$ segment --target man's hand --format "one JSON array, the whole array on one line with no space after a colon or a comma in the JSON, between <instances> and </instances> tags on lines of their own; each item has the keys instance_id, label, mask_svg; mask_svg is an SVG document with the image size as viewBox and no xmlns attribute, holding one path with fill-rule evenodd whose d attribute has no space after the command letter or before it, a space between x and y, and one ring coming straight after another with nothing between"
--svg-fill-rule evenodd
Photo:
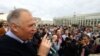
<instances>
[{"instance_id":1,"label":"man's hand","mask_svg":"<svg viewBox=\"0 0 100 56\"><path fill-rule=\"evenodd\" d=\"M47 35L47 33L43 38L42 40L38 51L38 55L41 56L47 56L48 53L52 44L50 41L49 39L48 41Z\"/></svg>"}]
</instances>

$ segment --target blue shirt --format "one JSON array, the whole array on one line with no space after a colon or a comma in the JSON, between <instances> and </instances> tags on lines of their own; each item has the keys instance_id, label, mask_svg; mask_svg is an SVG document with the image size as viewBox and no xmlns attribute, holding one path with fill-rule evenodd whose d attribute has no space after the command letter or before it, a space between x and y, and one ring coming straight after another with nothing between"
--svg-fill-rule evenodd
<instances>
[{"instance_id":1,"label":"blue shirt","mask_svg":"<svg viewBox=\"0 0 100 56\"><path fill-rule=\"evenodd\" d=\"M16 40L22 43L24 43L24 41L22 40L9 30L10 31L6 32L6 36L7 35Z\"/></svg>"}]
</instances>

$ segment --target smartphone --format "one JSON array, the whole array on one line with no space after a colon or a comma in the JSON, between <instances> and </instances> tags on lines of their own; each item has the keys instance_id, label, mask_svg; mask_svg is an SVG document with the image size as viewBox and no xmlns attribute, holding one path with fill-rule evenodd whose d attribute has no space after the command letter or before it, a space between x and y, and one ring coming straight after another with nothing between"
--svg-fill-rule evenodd
<instances>
[{"instance_id":1,"label":"smartphone","mask_svg":"<svg viewBox=\"0 0 100 56\"><path fill-rule=\"evenodd\" d=\"M48 37L51 41L52 43L52 40L53 36L52 38L52 34L53 33L49 32L47 34Z\"/></svg>"}]
</instances>

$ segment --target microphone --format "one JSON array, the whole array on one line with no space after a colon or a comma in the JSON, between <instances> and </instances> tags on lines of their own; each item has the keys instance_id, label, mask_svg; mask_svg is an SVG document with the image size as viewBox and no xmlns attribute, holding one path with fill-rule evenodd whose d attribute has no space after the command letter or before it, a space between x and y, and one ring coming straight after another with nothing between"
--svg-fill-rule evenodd
<instances>
[{"instance_id":1,"label":"microphone","mask_svg":"<svg viewBox=\"0 0 100 56\"><path fill-rule=\"evenodd\" d=\"M53 33L49 32L47 34L52 44L53 44L52 39L53 37L52 38L52 34ZM50 53L49 51L50 54L56 53L56 51L53 47L53 45L52 45L50 49Z\"/></svg>"}]
</instances>

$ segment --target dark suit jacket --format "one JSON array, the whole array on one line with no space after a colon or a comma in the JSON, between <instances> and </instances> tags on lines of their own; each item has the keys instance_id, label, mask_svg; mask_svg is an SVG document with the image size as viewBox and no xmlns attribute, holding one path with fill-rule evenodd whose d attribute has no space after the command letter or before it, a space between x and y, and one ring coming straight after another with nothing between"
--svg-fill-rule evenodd
<instances>
[{"instance_id":1,"label":"dark suit jacket","mask_svg":"<svg viewBox=\"0 0 100 56\"><path fill-rule=\"evenodd\" d=\"M60 56L77 56L77 50L78 48L76 44L76 40L73 39L73 40L69 38L66 38L65 41L63 41L61 45L62 49L61 47L59 51L58 51Z\"/></svg>"},{"instance_id":2,"label":"dark suit jacket","mask_svg":"<svg viewBox=\"0 0 100 56\"><path fill-rule=\"evenodd\" d=\"M35 46L32 46L30 47L25 44L23 44L14 39L9 37L10 36L5 35L1 38L0 39L0 56L37 56L37 53L35 48L33 47Z\"/></svg>"},{"instance_id":3,"label":"dark suit jacket","mask_svg":"<svg viewBox=\"0 0 100 56\"><path fill-rule=\"evenodd\" d=\"M89 45L85 46L80 45L78 46L79 48L78 47L79 51L78 55L81 56L82 50L84 47L85 51L84 55L86 56L89 56L90 52L90 50Z\"/></svg>"}]
</instances>

